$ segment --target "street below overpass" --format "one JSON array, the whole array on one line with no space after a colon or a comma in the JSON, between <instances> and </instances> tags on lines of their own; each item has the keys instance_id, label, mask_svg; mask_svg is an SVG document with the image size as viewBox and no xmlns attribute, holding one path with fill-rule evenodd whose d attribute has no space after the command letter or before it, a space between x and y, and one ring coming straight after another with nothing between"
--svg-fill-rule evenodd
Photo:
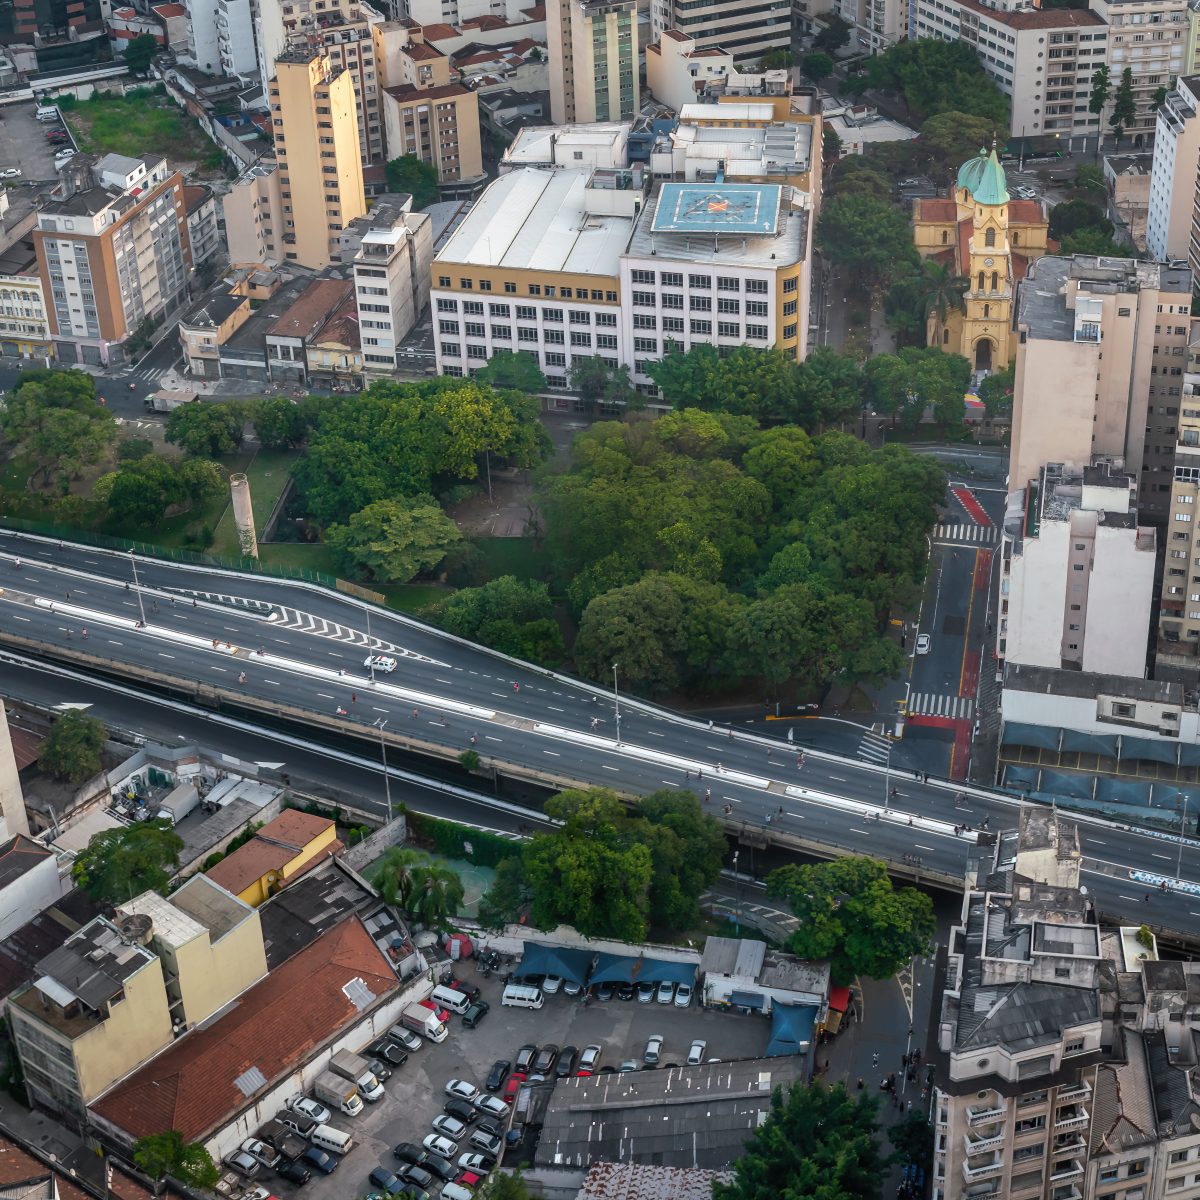
<instances>
[{"instance_id":1,"label":"street below overpass","mask_svg":"<svg viewBox=\"0 0 1200 1200\"><path fill-rule=\"evenodd\" d=\"M295 762L299 747L279 745L285 723L322 739L357 739L363 790L378 794L381 777L369 767L381 747L445 762L472 748L501 776L528 786L604 785L630 797L664 789L691 789L743 843L828 854L863 853L885 859L897 874L955 888L979 839L1016 824L1017 799L813 750L801 753L786 742L688 717L510 659L339 592L286 580L247 575L0 532L0 642L10 650L0 691L15 698L42 661L68 665L72 676L42 676L43 702L93 704L108 719L101 703L83 698L90 677L101 675L172 696L180 712L213 712L205 741L251 761ZM1200 940L1200 841L1080 817L1085 881L1102 916ZM117 720L169 745L187 734L170 716ZM373 675L363 664L369 652L395 658L395 671ZM429 809L463 819L451 798L439 792ZM264 738L274 749L245 753L237 738ZM325 762L343 789L356 787L346 767ZM229 716L258 727L252 735L224 724Z\"/></svg>"}]
</instances>

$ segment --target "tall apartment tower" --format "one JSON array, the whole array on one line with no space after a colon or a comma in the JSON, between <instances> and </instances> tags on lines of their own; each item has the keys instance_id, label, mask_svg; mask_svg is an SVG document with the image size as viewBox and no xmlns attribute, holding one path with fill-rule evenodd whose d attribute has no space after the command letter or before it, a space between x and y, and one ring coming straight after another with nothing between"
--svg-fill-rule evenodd
<instances>
[{"instance_id":1,"label":"tall apartment tower","mask_svg":"<svg viewBox=\"0 0 1200 1200\"><path fill-rule=\"evenodd\" d=\"M1078 255L1068 258L1047 255L1030 264L1019 295L1016 319L1017 345L1010 461L1010 495L1021 494L1049 462L1080 471L1101 459L1139 479L1138 507L1143 516L1165 517L1169 507L1188 342L1192 281L1189 269L1158 263Z\"/></svg>"},{"instance_id":2,"label":"tall apartment tower","mask_svg":"<svg viewBox=\"0 0 1200 1200\"><path fill-rule=\"evenodd\" d=\"M1158 110L1146 226L1147 249L1152 257L1161 261L1187 258L1189 254L1200 164L1200 76L1187 76L1179 79Z\"/></svg>"},{"instance_id":3,"label":"tall apartment tower","mask_svg":"<svg viewBox=\"0 0 1200 1200\"><path fill-rule=\"evenodd\" d=\"M553 0L547 7L547 37L550 71L552 122L559 124L631 120L640 110L637 0Z\"/></svg>"},{"instance_id":4,"label":"tall apartment tower","mask_svg":"<svg viewBox=\"0 0 1200 1200\"><path fill-rule=\"evenodd\" d=\"M759 61L763 55L774 49L789 49L791 42L792 9L790 0L758 0L750 8L733 6L721 0L651 0L652 41L660 42L667 30L674 30L695 41L695 51L700 54L718 49L729 52L738 64ZM892 6L902 4L902 0L886 0Z\"/></svg>"},{"instance_id":5,"label":"tall apartment tower","mask_svg":"<svg viewBox=\"0 0 1200 1200\"><path fill-rule=\"evenodd\" d=\"M340 259L340 230L366 211L354 88L350 74L333 66L328 55L319 49L287 52L278 58L268 94L273 119L281 201L284 257L319 270Z\"/></svg>"}]
</instances>

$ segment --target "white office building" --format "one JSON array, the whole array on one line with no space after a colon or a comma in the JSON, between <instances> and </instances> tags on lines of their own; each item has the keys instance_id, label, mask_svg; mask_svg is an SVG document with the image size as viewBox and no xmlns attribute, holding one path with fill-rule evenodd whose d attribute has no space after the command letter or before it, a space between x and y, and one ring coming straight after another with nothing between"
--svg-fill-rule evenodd
<instances>
[{"instance_id":1,"label":"white office building","mask_svg":"<svg viewBox=\"0 0 1200 1200\"><path fill-rule=\"evenodd\" d=\"M1161 261L1186 258L1188 254L1198 178L1200 178L1200 119L1197 102L1200 97L1200 75L1180 78L1158 110L1146 223L1146 244L1151 257Z\"/></svg>"}]
</instances>

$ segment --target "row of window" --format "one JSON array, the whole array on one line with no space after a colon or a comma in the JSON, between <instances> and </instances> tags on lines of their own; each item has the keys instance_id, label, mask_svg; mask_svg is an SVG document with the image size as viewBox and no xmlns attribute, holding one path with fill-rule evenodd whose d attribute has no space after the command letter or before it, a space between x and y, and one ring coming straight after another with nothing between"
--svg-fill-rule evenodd
<instances>
[{"instance_id":1,"label":"row of window","mask_svg":"<svg viewBox=\"0 0 1200 1200\"><path fill-rule=\"evenodd\" d=\"M577 288L570 286L527 284L527 294L531 296L568 299L590 300L598 302L617 303L618 296L616 290ZM461 290L467 291L474 290L477 281L479 291L488 292L493 290L492 281L488 279L475 279L468 277L460 277L458 285ZM452 277L441 274L438 278L438 288L449 288L453 286ZM518 285L512 281L504 281L503 290L506 294L515 295L518 291Z\"/></svg>"}]
</instances>

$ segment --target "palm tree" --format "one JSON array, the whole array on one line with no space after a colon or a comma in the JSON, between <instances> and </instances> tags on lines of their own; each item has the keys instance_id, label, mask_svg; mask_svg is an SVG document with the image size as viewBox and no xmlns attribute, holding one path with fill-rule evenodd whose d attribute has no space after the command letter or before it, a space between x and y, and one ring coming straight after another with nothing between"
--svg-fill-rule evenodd
<instances>
[{"instance_id":1,"label":"palm tree","mask_svg":"<svg viewBox=\"0 0 1200 1200\"><path fill-rule=\"evenodd\" d=\"M410 895L409 912L426 925L440 924L443 918L456 915L464 899L465 891L460 878L457 873L440 864L429 862L416 868L413 874L413 885Z\"/></svg>"},{"instance_id":2,"label":"palm tree","mask_svg":"<svg viewBox=\"0 0 1200 1200\"><path fill-rule=\"evenodd\" d=\"M942 330L950 310L965 311L965 294L970 288L969 278L954 274L952 266L929 259L922 261L920 291L923 314L927 323L931 314L936 314L935 337L934 344L940 347L942 343Z\"/></svg>"},{"instance_id":3,"label":"palm tree","mask_svg":"<svg viewBox=\"0 0 1200 1200\"><path fill-rule=\"evenodd\" d=\"M374 883L383 899L389 904L407 910L419 870L428 865L430 861L427 856L415 850L394 846L387 849L381 857L376 868Z\"/></svg>"}]
</instances>

